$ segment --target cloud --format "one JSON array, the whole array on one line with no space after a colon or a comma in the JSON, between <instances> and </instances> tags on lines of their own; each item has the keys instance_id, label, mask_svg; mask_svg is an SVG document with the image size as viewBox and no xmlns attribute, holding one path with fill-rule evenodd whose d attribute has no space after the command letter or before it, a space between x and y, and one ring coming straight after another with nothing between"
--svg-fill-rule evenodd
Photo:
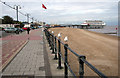
<instances>
[{"instance_id":1,"label":"cloud","mask_svg":"<svg viewBox=\"0 0 120 78\"><path fill-rule=\"evenodd\" d=\"M102 13L106 10L100 9L93 9L95 10L91 9L93 10L87 10L86 13Z\"/></svg>"},{"instance_id":2,"label":"cloud","mask_svg":"<svg viewBox=\"0 0 120 78\"><path fill-rule=\"evenodd\" d=\"M39 0L30 0L28 3L27 0L25 0L27 2L6 2L12 6L14 6L14 4L18 4L22 6L24 6L20 11L24 13L30 13L30 17L34 17L34 18L39 20L42 21L46 21L48 23L52 23L50 22L55 23L80 23L80 22L85 20L88 19L98 19L108 21L112 20L113 21L117 21L118 7L117 5L118 3L114 1L118 1L116 0L109 0L109 3L108 0L106 0L103 2L102 3L103 0L97 0L102 2L94 2L96 1L92 0L91 0L93 2L90 2L90 0L85 0L84 1L84 2L80 0L69 0L69 3L68 0L43 0L42 2ZM2 6L4 7L4 14L8 14L15 18L16 20L16 17L15 12L6 6ZM19 18L22 22L22 20L26 20L26 17L19 14ZM46 10L41 7L41 5L43 2L44 4L48 9L46 9ZM22 0L20 0L22 1L24 0Z\"/></svg>"},{"instance_id":3,"label":"cloud","mask_svg":"<svg viewBox=\"0 0 120 78\"><path fill-rule=\"evenodd\" d=\"M9 2L42 2L40 1L45 2L118 2L120 0L8 0L10 1L6 0L2 0L2 1Z\"/></svg>"}]
</instances>

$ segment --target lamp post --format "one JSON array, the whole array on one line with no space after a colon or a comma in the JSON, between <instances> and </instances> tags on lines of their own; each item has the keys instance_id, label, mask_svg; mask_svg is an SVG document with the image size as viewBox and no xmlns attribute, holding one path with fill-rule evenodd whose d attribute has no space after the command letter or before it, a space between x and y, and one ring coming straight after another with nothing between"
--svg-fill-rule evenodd
<instances>
[{"instance_id":1,"label":"lamp post","mask_svg":"<svg viewBox=\"0 0 120 78\"><path fill-rule=\"evenodd\" d=\"M35 21L37 22L37 18Z\"/></svg>"},{"instance_id":2,"label":"lamp post","mask_svg":"<svg viewBox=\"0 0 120 78\"><path fill-rule=\"evenodd\" d=\"M29 15L31 14L26 14L27 18L27 22L29 23Z\"/></svg>"},{"instance_id":3,"label":"lamp post","mask_svg":"<svg viewBox=\"0 0 120 78\"><path fill-rule=\"evenodd\" d=\"M21 9L21 6L19 5L14 5L14 9L16 10L17 21L18 23L18 9Z\"/></svg>"},{"instance_id":4,"label":"lamp post","mask_svg":"<svg viewBox=\"0 0 120 78\"><path fill-rule=\"evenodd\" d=\"M32 23L34 19L32 16L31 20L32 18Z\"/></svg>"}]
</instances>

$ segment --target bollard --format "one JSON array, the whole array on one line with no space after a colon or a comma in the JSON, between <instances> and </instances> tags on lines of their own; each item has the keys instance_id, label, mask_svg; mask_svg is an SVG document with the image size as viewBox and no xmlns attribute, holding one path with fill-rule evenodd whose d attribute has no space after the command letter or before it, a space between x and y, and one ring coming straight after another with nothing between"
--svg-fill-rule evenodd
<instances>
[{"instance_id":1,"label":"bollard","mask_svg":"<svg viewBox=\"0 0 120 78\"><path fill-rule=\"evenodd\" d=\"M58 38L58 65L57 69L63 69L63 67L61 65L61 46L60 42L61 38L60 40L61 34L59 32L58 36L59 40Z\"/></svg>"},{"instance_id":2,"label":"bollard","mask_svg":"<svg viewBox=\"0 0 120 78\"><path fill-rule=\"evenodd\" d=\"M65 43L64 48L65 52L64 57L65 55L64 63L65 71L64 72L65 78L68 78L68 67L67 66L68 62L67 58L68 60L68 53L67 49L68 43L67 44L68 38L66 36L64 39Z\"/></svg>"},{"instance_id":3,"label":"bollard","mask_svg":"<svg viewBox=\"0 0 120 78\"><path fill-rule=\"evenodd\" d=\"M59 59L57 57L57 48L56 39L56 35L55 38L55 55L54 60L55 60Z\"/></svg>"},{"instance_id":4,"label":"bollard","mask_svg":"<svg viewBox=\"0 0 120 78\"><path fill-rule=\"evenodd\" d=\"M51 34L52 38L52 54L55 54L54 49L54 32L52 30L52 36Z\"/></svg>"},{"instance_id":5,"label":"bollard","mask_svg":"<svg viewBox=\"0 0 120 78\"><path fill-rule=\"evenodd\" d=\"M80 59L86 59L86 57L84 55L80 55L79 58L79 78L84 78L84 62Z\"/></svg>"}]
</instances>

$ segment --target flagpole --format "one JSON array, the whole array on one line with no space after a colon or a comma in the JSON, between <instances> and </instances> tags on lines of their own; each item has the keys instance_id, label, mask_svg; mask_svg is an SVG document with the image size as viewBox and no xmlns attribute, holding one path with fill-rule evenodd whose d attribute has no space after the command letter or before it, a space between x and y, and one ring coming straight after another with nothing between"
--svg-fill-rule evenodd
<instances>
[{"instance_id":1,"label":"flagpole","mask_svg":"<svg viewBox=\"0 0 120 78\"><path fill-rule=\"evenodd\" d=\"M42 3L42 8L47 9L46 6ZM43 19L42 18L43 22L42 22L42 27L44 22L44 17L43 17ZM42 16L44 16L42 15ZM44 10L43 11L44 11ZM43 14L43 13L42 13Z\"/></svg>"},{"instance_id":2,"label":"flagpole","mask_svg":"<svg viewBox=\"0 0 120 78\"><path fill-rule=\"evenodd\" d=\"M42 16L43 12L42 14L43 11L42 9L41 15L42 21L41 20L42 26L42 33L44 29L43 24L43 14ZM41 6L43 4L42 0L41 1Z\"/></svg>"}]
</instances>

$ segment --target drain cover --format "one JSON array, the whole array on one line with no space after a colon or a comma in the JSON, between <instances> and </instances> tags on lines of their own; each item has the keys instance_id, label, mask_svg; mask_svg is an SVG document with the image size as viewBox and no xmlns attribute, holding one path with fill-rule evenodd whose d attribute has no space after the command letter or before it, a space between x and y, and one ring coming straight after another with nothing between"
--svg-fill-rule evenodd
<instances>
[{"instance_id":1,"label":"drain cover","mask_svg":"<svg viewBox=\"0 0 120 78\"><path fill-rule=\"evenodd\" d=\"M45 70L44 66L40 67L39 68L40 71L44 71Z\"/></svg>"}]
</instances>

